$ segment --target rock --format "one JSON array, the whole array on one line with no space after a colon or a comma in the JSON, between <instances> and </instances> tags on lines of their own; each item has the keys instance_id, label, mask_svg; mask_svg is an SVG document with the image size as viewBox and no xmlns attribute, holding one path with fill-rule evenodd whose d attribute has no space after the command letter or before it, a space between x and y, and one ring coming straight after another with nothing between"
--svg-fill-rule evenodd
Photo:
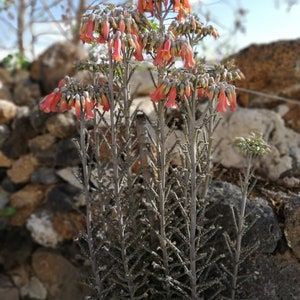
<instances>
[{"instance_id":1,"label":"rock","mask_svg":"<svg viewBox=\"0 0 300 300\"><path fill-rule=\"evenodd\" d=\"M287 105L289 108L288 112L284 115L283 114L283 118L288 126L293 129L299 133L300 133L300 105L296 103L288 103Z\"/></svg>"},{"instance_id":2,"label":"rock","mask_svg":"<svg viewBox=\"0 0 300 300\"><path fill-rule=\"evenodd\" d=\"M29 232L23 227L8 226L0 231L0 262L1 270L7 270L15 268L26 263L29 259L32 253L33 247L33 243Z\"/></svg>"},{"instance_id":3,"label":"rock","mask_svg":"<svg viewBox=\"0 0 300 300\"><path fill-rule=\"evenodd\" d=\"M33 82L29 77L29 72L23 70L23 74L18 76L20 78L15 78L15 84L13 94L13 102L17 105L21 106L23 105L27 106L32 105L36 105L36 104L38 100L41 96L40 89L38 84Z\"/></svg>"},{"instance_id":4,"label":"rock","mask_svg":"<svg viewBox=\"0 0 300 300\"><path fill-rule=\"evenodd\" d=\"M65 212L72 211L76 208L74 203L73 202L74 197L82 191L77 188L75 188L75 187L68 184L61 184L54 187L48 192L47 197L47 204L50 209L54 212Z\"/></svg>"},{"instance_id":5,"label":"rock","mask_svg":"<svg viewBox=\"0 0 300 300\"><path fill-rule=\"evenodd\" d=\"M29 149L31 153L35 154L38 152L40 152L48 149L54 145L56 141L56 138L52 135L48 133L46 134L36 136L28 141L28 143Z\"/></svg>"},{"instance_id":6,"label":"rock","mask_svg":"<svg viewBox=\"0 0 300 300\"><path fill-rule=\"evenodd\" d=\"M292 197L289 197L289 199L285 199L284 212L284 231L287 242L289 246L292 250L295 256L299 259L300 259L300 200L300 196L296 196Z\"/></svg>"},{"instance_id":7,"label":"rock","mask_svg":"<svg viewBox=\"0 0 300 300\"><path fill-rule=\"evenodd\" d=\"M0 127L0 148L4 142L9 136L11 133L11 131L7 124L1 124Z\"/></svg>"},{"instance_id":8,"label":"rock","mask_svg":"<svg viewBox=\"0 0 300 300\"><path fill-rule=\"evenodd\" d=\"M56 174L56 170L52 168L42 167L41 168L37 168L31 175L30 177L30 181L33 183L38 183L46 185L51 185L59 182L59 178Z\"/></svg>"},{"instance_id":9,"label":"rock","mask_svg":"<svg viewBox=\"0 0 300 300\"><path fill-rule=\"evenodd\" d=\"M83 190L83 185L80 181L80 178L77 177L78 173L79 173L79 168L77 167L73 167L75 168L64 168L56 171L56 174L62 179L67 182L72 186L77 188L81 190ZM76 173L77 175L75 175Z\"/></svg>"},{"instance_id":10,"label":"rock","mask_svg":"<svg viewBox=\"0 0 300 300\"><path fill-rule=\"evenodd\" d=\"M1 151L0 152L0 167L4 167L8 168L12 166L13 162L13 160L9 158Z\"/></svg>"},{"instance_id":11,"label":"rock","mask_svg":"<svg viewBox=\"0 0 300 300\"><path fill-rule=\"evenodd\" d=\"M7 69L1 68L0 69L0 99L6 99L12 101L12 95L11 91L13 83L13 81L12 77L10 73Z\"/></svg>"},{"instance_id":12,"label":"rock","mask_svg":"<svg viewBox=\"0 0 300 300\"><path fill-rule=\"evenodd\" d=\"M279 95L295 99L300 99L300 76L299 59L300 39L296 39L294 40L278 41L267 44L255 44L248 47L233 55L227 59L234 59L237 67L244 73L246 80L238 82L238 87ZM239 100L246 105L264 105L269 101L275 101L273 100L240 91L239 94Z\"/></svg>"},{"instance_id":13,"label":"rock","mask_svg":"<svg viewBox=\"0 0 300 300\"><path fill-rule=\"evenodd\" d=\"M28 264L23 264L18 266L17 266L7 271L15 286L19 288L19 289L23 286L28 284L29 282L29 273L31 272L30 267Z\"/></svg>"},{"instance_id":14,"label":"rock","mask_svg":"<svg viewBox=\"0 0 300 300\"><path fill-rule=\"evenodd\" d=\"M248 136L251 131L258 131L262 133L264 138L271 146L271 152L262 157L257 159L255 165L257 172L262 174L269 179L275 181L281 177L292 176L296 176L300 175L300 134L292 130L285 127L282 118L275 112L264 109L251 109L239 108L233 113L227 113L222 115L222 119L215 132L214 138L218 143L213 159L217 163L221 163L224 167L242 168L246 159L233 144L235 137L244 136Z\"/></svg>"},{"instance_id":15,"label":"rock","mask_svg":"<svg viewBox=\"0 0 300 300\"><path fill-rule=\"evenodd\" d=\"M56 166L60 167L77 166L81 163L79 154L78 149L74 141L73 140L68 138L69 139L64 139L60 140L57 144L57 147L55 155L55 162Z\"/></svg>"},{"instance_id":16,"label":"rock","mask_svg":"<svg viewBox=\"0 0 300 300\"><path fill-rule=\"evenodd\" d=\"M41 110L40 109L38 104L37 104L30 107L30 113L29 117L30 121L30 124L34 130L37 134L36 135L44 134L46 133L46 129L45 124L48 118L57 113L46 113Z\"/></svg>"},{"instance_id":17,"label":"rock","mask_svg":"<svg viewBox=\"0 0 300 300\"><path fill-rule=\"evenodd\" d=\"M8 203L9 201L8 192L6 191L1 187L0 188L0 210L4 208Z\"/></svg>"},{"instance_id":18,"label":"rock","mask_svg":"<svg viewBox=\"0 0 300 300\"><path fill-rule=\"evenodd\" d=\"M77 131L76 124L77 123L74 115L70 113L64 113L62 114L56 114L50 117L49 118L46 122L46 127L49 132L55 137L60 138L64 138L72 136L78 135Z\"/></svg>"},{"instance_id":19,"label":"rock","mask_svg":"<svg viewBox=\"0 0 300 300\"><path fill-rule=\"evenodd\" d=\"M41 211L31 214L26 223L26 227L29 231L30 232L33 239L39 244L45 247L50 247L55 248L57 245L62 239L60 236L53 227L51 220L51 214L50 212L45 210L41 210Z\"/></svg>"},{"instance_id":20,"label":"rock","mask_svg":"<svg viewBox=\"0 0 300 300\"><path fill-rule=\"evenodd\" d=\"M71 76L75 74L75 70L74 65L76 61L80 59L84 59L86 56L84 53L83 48L77 45L63 41L65 42L59 42L54 44L38 57L38 59L31 64L30 73L31 79L32 79L39 83L43 94L48 94L52 92L55 87L57 87L58 82L62 79L67 75Z\"/></svg>"},{"instance_id":21,"label":"rock","mask_svg":"<svg viewBox=\"0 0 300 300\"><path fill-rule=\"evenodd\" d=\"M30 299L43 300L47 298L47 291L39 279L34 276L32 277L31 277L29 283L21 287L20 292L21 292L21 296L25 298L25 297L29 297Z\"/></svg>"},{"instance_id":22,"label":"rock","mask_svg":"<svg viewBox=\"0 0 300 300\"><path fill-rule=\"evenodd\" d=\"M2 274L0 274L0 299L7 300L20 300L18 288L14 287L12 283L8 277Z\"/></svg>"},{"instance_id":23,"label":"rock","mask_svg":"<svg viewBox=\"0 0 300 300\"><path fill-rule=\"evenodd\" d=\"M155 87L149 71L147 67L148 66L142 66L138 68L137 68L133 74L130 81L131 90L134 95L139 96L147 96L155 90ZM153 74L154 80L158 79L156 78L158 77Z\"/></svg>"},{"instance_id":24,"label":"rock","mask_svg":"<svg viewBox=\"0 0 300 300\"><path fill-rule=\"evenodd\" d=\"M31 175L38 165L38 161L31 155L33 154L29 154L21 156L18 160L17 160L13 162L12 166L7 172L7 174L14 183L25 183L29 181Z\"/></svg>"},{"instance_id":25,"label":"rock","mask_svg":"<svg viewBox=\"0 0 300 300\"><path fill-rule=\"evenodd\" d=\"M72 212L65 213L57 212L52 216L51 220L54 228L60 235L64 240L71 240L78 235L79 232L84 230L86 226L85 221L85 217L83 214Z\"/></svg>"},{"instance_id":26,"label":"rock","mask_svg":"<svg viewBox=\"0 0 300 300\"><path fill-rule=\"evenodd\" d=\"M28 153L28 140L32 139L37 134L31 125L29 115L20 115L13 121L12 126L12 130L11 135L7 138L3 144L2 149L3 153L9 158L16 159L23 155Z\"/></svg>"},{"instance_id":27,"label":"rock","mask_svg":"<svg viewBox=\"0 0 300 300\"><path fill-rule=\"evenodd\" d=\"M35 273L37 277L42 283L46 288L48 292L47 300L55 300L59 299L68 300L80 300L84 298L79 288L77 271L75 267L62 256L60 254L52 252L45 250L38 250L33 254L32 259L32 266Z\"/></svg>"},{"instance_id":28,"label":"rock","mask_svg":"<svg viewBox=\"0 0 300 300\"><path fill-rule=\"evenodd\" d=\"M252 263L249 267L248 271L255 270L255 273L244 280L242 288L238 288L238 299L259 299L263 300L267 299L278 300L289 300L293 299L295 300L300 299L300 269L299 262L294 258L286 256L276 255L278 256L264 255L259 255L251 259Z\"/></svg>"},{"instance_id":29,"label":"rock","mask_svg":"<svg viewBox=\"0 0 300 300\"><path fill-rule=\"evenodd\" d=\"M246 80L240 81L236 83L238 87L251 90L293 99L300 99L300 75L299 60L300 38L294 40L278 41L267 44L252 45L235 54L227 59L234 59L237 67L244 73ZM282 103L282 101L253 93L238 90L238 102L245 106L256 107L266 107L266 105L273 107ZM285 101L286 104L289 109L283 117L287 124L296 131L300 133L300 105L296 103Z\"/></svg>"},{"instance_id":30,"label":"rock","mask_svg":"<svg viewBox=\"0 0 300 300\"><path fill-rule=\"evenodd\" d=\"M16 208L16 213L12 216L11 220L11 224L17 226L23 226L30 215L42 202L45 196L45 187L41 185L37 184L28 184L22 189L10 195L10 205Z\"/></svg>"},{"instance_id":31,"label":"rock","mask_svg":"<svg viewBox=\"0 0 300 300\"><path fill-rule=\"evenodd\" d=\"M257 251L260 253L273 253L282 234L281 230L280 230L276 215L266 201L261 198L256 198L252 200L247 200L246 209L246 215L248 214L246 221L248 225L255 221L253 226L246 234L243 238L243 245L247 247L254 246L258 241L258 247ZM234 208L239 208L241 202L242 196L240 188L229 183L218 181L212 183L209 192L209 198L213 203L213 209L209 209L207 212L207 217L211 220L215 219L217 220L213 223L222 227L221 232L227 232L232 239L234 239L236 234L235 233L232 214L230 206ZM220 243L220 250L224 252L224 238L221 236L214 239Z\"/></svg>"},{"instance_id":32,"label":"rock","mask_svg":"<svg viewBox=\"0 0 300 300\"><path fill-rule=\"evenodd\" d=\"M11 181L11 179L7 176L2 180L1 185L1 186L6 192L11 193L13 193L21 189L25 184L23 183L18 183L18 184Z\"/></svg>"},{"instance_id":33,"label":"rock","mask_svg":"<svg viewBox=\"0 0 300 300\"><path fill-rule=\"evenodd\" d=\"M286 177L282 178L279 182L281 184L286 187L291 188L295 188L300 186L300 180L299 178L291 177Z\"/></svg>"},{"instance_id":34,"label":"rock","mask_svg":"<svg viewBox=\"0 0 300 300\"><path fill-rule=\"evenodd\" d=\"M17 108L15 104L7 100L4 100L0 99L0 124L4 124L8 123L17 116Z\"/></svg>"}]
</instances>

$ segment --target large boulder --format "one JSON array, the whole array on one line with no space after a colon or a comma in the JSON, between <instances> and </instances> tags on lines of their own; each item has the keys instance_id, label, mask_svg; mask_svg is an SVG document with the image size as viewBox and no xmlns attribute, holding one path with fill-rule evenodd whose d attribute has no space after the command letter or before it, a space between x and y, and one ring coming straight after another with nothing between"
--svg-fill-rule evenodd
<instances>
[{"instance_id":1,"label":"large boulder","mask_svg":"<svg viewBox=\"0 0 300 300\"><path fill-rule=\"evenodd\" d=\"M75 65L76 61L80 59L84 59L86 55L81 46L75 45L71 43L63 42L59 42L50 47L43 53L39 56L37 60L33 62L31 66L30 73L31 78L39 83L43 94L51 93L61 79L62 79L67 75L72 76L76 73Z\"/></svg>"},{"instance_id":2,"label":"large boulder","mask_svg":"<svg viewBox=\"0 0 300 300\"><path fill-rule=\"evenodd\" d=\"M214 138L218 143L214 156L214 161L221 164L226 167L242 168L244 166L245 158L233 144L235 137L244 136L248 136L251 131L258 131L262 133L264 138L271 146L271 152L256 161L257 171L269 179L274 181L280 178L296 176L300 176L300 134L286 127L283 120L280 115L272 111L264 109L256 109L240 108L233 113L227 113L222 115L222 119L218 127L215 132Z\"/></svg>"},{"instance_id":3,"label":"large boulder","mask_svg":"<svg viewBox=\"0 0 300 300\"><path fill-rule=\"evenodd\" d=\"M236 66L244 73L246 80L237 82L237 87L248 90L238 90L238 95L239 103L245 106L256 107L274 107L283 101L269 96L278 96L293 99L292 101L284 101L288 108L284 116L284 120L294 129L300 132L300 123L299 119L300 111L300 58L300 39L295 40L290 40L278 41L267 44L254 44L227 58L224 62L234 59Z\"/></svg>"},{"instance_id":4,"label":"large boulder","mask_svg":"<svg viewBox=\"0 0 300 300\"><path fill-rule=\"evenodd\" d=\"M300 99L300 63L299 59L300 51L300 39L293 40L279 41L267 44L254 44L229 57L228 59L234 59L236 66L244 73L246 80L238 82L238 86L244 88L287 97L296 99ZM251 105L253 99L258 100L258 95L240 92L239 98L242 103ZM269 99L262 99L264 103Z\"/></svg>"}]
</instances>

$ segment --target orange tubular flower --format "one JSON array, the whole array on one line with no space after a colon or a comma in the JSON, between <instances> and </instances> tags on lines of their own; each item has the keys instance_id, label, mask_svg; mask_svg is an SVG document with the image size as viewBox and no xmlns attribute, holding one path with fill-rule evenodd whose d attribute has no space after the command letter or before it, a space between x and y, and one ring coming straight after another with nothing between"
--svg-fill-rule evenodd
<instances>
[{"instance_id":1,"label":"orange tubular flower","mask_svg":"<svg viewBox=\"0 0 300 300\"><path fill-rule=\"evenodd\" d=\"M112 59L113 59L120 62L121 61L123 60L123 56L121 48L122 46L121 40L118 34L117 36L114 40L114 52L112 54Z\"/></svg>"},{"instance_id":2,"label":"orange tubular flower","mask_svg":"<svg viewBox=\"0 0 300 300\"><path fill-rule=\"evenodd\" d=\"M75 109L75 114L78 119L80 119L81 115L81 106L82 104L83 107L84 103L81 104L81 100L80 96L77 93L75 96L75 101L74 105Z\"/></svg>"},{"instance_id":3,"label":"orange tubular flower","mask_svg":"<svg viewBox=\"0 0 300 300\"><path fill-rule=\"evenodd\" d=\"M166 95L165 90L166 87L162 84L160 84L153 93L152 93L148 96L155 102L160 102L158 101L162 100L166 99Z\"/></svg>"},{"instance_id":4,"label":"orange tubular flower","mask_svg":"<svg viewBox=\"0 0 300 300\"><path fill-rule=\"evenodd\" d=\"M164 42L164 46L162 50L161 51L161 55L163 59L163 60L168 61L172 58L170 51L171 47L171 40L169 39Z\"/></svg>"},{"instance_id":5,"label":"orange tubular flower","mask_svg":"<svg viewBox=\"0 0 300 300\"><path fill-rule=\"evenodd\" d=\"M100 102L102 106L104 112L105 111L109 111L110 107L108 98L107 97L105 94L102 94L100 98Z\"/></svg>"},{"instance_id":6,"label":"orange tubular flower","mask_svg":"<svg viewBox=\"0 0 300 300\"><path fill-rule=\"evenodd\" d=\"M189 83L185 85L185 89L184 93L187 98L191 96L192 92L190 84Z\"/></svg>"},{"instance_id":7,"label":"orange tubular flower","mask_svg":"<svg viewBox=\"0 0 300 300\"><path fill-rule=\"evenodd\" d=\"M227 97L225 91L221 89L219 93L218 100L218 104L216 108L216 111L219 112L226 112L227 110L227 108L226 108L229 104L228 98Z\"/></svg>"},{"instance_id":8,"label":"orange tubular flower","mask_svg":"<svg viewBox=\"0 0 300 300\"><path fill-rule=\"evenodd\" d=\"M142 46L136 41L135 45L136 45L135 49L137 49L133 52L133 56L137 59L135 60L142 61L144 60L142 52Z\"/></svg>"},{"instance_id":9,"label":"orange tubular flower","mask_svg":"<svg viewBox=\"0 0 300 300\"><path fill-rule=\"evenodd\" d=\"M68 103L65 98L62 97L60 103L59 108L59 112L63 112L67 111L71 109L71 107Z\"/></svg>"},{"instance_id":10,"label":"orange tubular flower","mask_svg":"<svg viewBox=\"0 0 300 300\"><path fill-rule=\"evenodd\" d=\"M190 0L183 0L183 7L185 12L189 14L191 11L191 7L189 1Z\"/></svg>"},{"instance_id":11,"label":"orange tubular flower","mask_svg":"<svg viewBox=\"0 0 300 300\"><path fill-rule=\"evenodd\" d=\"M173 58L172 54L171 53L171 47L172 43L170 39L167 39L163 44L159 46L157 50L157 54L153 62L154 65L157 66L163 66L166 64L164 63L169 63Z\"/></svg>"},{"instance_id":12,"label":"orange tubular flower","mask_svg":"<svg viewBox=\"0 0 300 300\"><path fill-rule=\"evenodd\" d=\"M61 99L61 93L57 91L54 91L45 97L39 105L40 109L46 113L52 112L56 112L57 110L57 105Z\"/></svg>"},{"instance_id":13,"label":"orange tubular flower","mask_svg":"<svg viewBox=\"0 0 300 300\"><path fill-rule=\"evenodd\" d=\"M236 98L236 94L234 89L232 89L228 94L228 100L230 104L230 110L233 111L236 109L237 105Z\"/></svg>"},{"instance_id":14,"label":"orange tubular flower","mask_svg":"<svg viewBox=\"0 0 300 300\"><path fill-rule=\"evenodd\" d=\"M191 68L195 66L195 61L193 55L194 57L193 51L190 45L188 44L185 49L185 60L184 67L187 68Z\"/></svg>"},{"instance_id":15,"label":"orange tubular flower","mask_svg":"<svg viewBox=\"0 0 300 300\"><path fill-rule=\"evenodd\" d=\"M109 35L110 25L107 18L103 21L101 31L101 34L102 36L105 41L107 41Z\"/></svg>"},{"instance_id":16,"label":"orange tubular flower","mask_svg":"<svg viewBox=\"0 0 300 300\"><path fill-rule=\"evenodd\" d=\"M154 7L153 0L145 0L144 11L149 12L150 12L153 17L153 14L155 9ZM158 1L157 3L158 7L160 4Z\"/></svg>"},{"instance_id":17,"label":"orange tubular flower","mask_svg":"<svg viewBox=\"0 0 300 300\"><path fill-rule=\"evenodd\" d=\"M173 10L175 11L179 11L181 6L180 0L174 0Z\"/></svg>"},{"instance_id":18,"label":"orange tubular flower","mask_svg":"<svg viewBox=\"0 0 300 300\"><path fill-rule=\"evenodd\" d=\"M124 33L125 29L125 24L123 16L120 20L119 25L119 31L122 33Z\"/></svg>"},{"instance_id":19,"label":"orange tubular flower","mask_svg":"<svg viewBox=\"0 0 300 300\"><path fill-rule=\"evenodd\" d=\"M85 117L86 119L90 119L94 118L94 114L93 110L94 106L94 102L89 99L85 99Z\"/></svg>"},{"instance_id":20,"label":"orange tubular flower","mask_svg":"<svg viewBox=\"0 0 300 300\"><path fill-rule=\"evenodd\" d=\"M176 102L175 101L177 93L176 90L176 86L172 86L168 95L167 101L165 105L166 105L167 108L176 108L177 106Z\"/></svg>"},{"instance_id":21,"label":"orange tubular flower","mask_svg":"<svg viewBox=\"0 0 300 300\"><path fill-rule=\"evenodd\" d=\"M142 14L144 13L144 0L138 0L137 9L138 12Z\"/></svg>"},{"instance_id":22,"label":"orange tubular flower","mask_svg":"<svg viewBox=\"0 0 300 300\"><path fill-rule=\"evenodd\" d=\"M164 66L164 61L162 55L163 45L160 45L157 50L157 53L155 58L153 62L153 65L156 66Z\"/></svg>"},{"instance_id":23,"label":"orange tubular flower","mask_svg":"<svg viewBox=\"0 0 300 300\"><path fill-rule=\"evenodd\" d=\"M83 43L90 43L94 41L95 39L94 35L93 37L94 23L94 18L92 17L90 17L87 22L88 23L83 23L81 29L80 36Z\"/></svg>"}]
</instances>

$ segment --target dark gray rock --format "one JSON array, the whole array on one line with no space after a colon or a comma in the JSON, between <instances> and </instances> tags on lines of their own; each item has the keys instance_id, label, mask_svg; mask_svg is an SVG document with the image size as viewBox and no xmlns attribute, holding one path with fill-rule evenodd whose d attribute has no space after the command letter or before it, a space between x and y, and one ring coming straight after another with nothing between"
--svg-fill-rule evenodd
<instances>
[{"instance_id":1,"label":"dark gray rock","mask_svg":"<svg viewBox=\"0 0 300 300\"><path fill-rule=\"evenodd\" d=\"M15 119L12 125L12 132L10 136L5 140L2 146L2 150L5 155L9 158L16 159L22 155L28 153L28 140L32 138L37 134L31 125L30 121L29 116L23 116Z\"/></svg>"},{"instance_id":2,"label":"dark gray rock","mask_svg":"<svg viewBox=\"0 0 300 300\"><path fill-rule=\"evenodd\" d=\"M38 168L31 174L30 179L32 183L39 183L48 185L57 183L59 180L58 176L56 174L55 169L51 168L43 167L39 168Z\"/></svg>"},{"instance_id":3,"label":"dark gray rock","mask_svg":"<svg viewBox=\"0 0 300 300\"><path fill-rule=\"evenodd\" d=\"M6 270L10 269L23 264L27 262L27 261L31 255L33 248L33 243L29 233L26 229L22 227L12 226L8 226L0 231L0 268Z\"/></svg>"},{"instance_id":4,"label":"dark gray rock","mask_svg":"<svg viewBox=\"0 0 300 300\"><path fill-rule=\"evenodd\" d=\"M238 290L238 295L239 299L268 300L266 299L279 300L300 300L300 267L298 261L294 258L290 257L288 253L283 256L261 255L254 257L253 256L251 268L256 270L254 276L250 276L243 284L243 289Z\"/></svg>"},{"instance_id":5,"label":"dark gray rock","mask_svg":"<svg viewBox=\"0 0 300 300\"><path fill-rule=\"evenodd\" d=\"M11 133L11 131L8 125L4 124L0 124L0 147L1 147L4 141L8 138Z\"/></svg>"},{"instance_id":6,"label":"dark gray rock","mask_svg":"<svg viewBox=\"0 0 300 300\"><path fill-rule=\"evenodd\" d=\"M72 139L63 139L57 143L57 147L55 157L56 165L61 167L72 166L78 166L80 163L80 159L77 147Z\"/></svg>"},{"instance_id":7,"label":"dark gray rock","mask_svg":"<svg viewBox=\"0 0 300 300\"><path fill-rule=\"evenodd\" d=\"M276 216L269 204L263 198L256 198L252 200L247 200L246 211L247 218L246 219L246 225L248 225L255 221L253 227L247 232L243 238L243 245L246 247L250 247L254 245L258 242L258 247L257 251L261 253L273 253L282 235ZM240 207L242 197L240 188L227 182L215 181L212 185L209 192L209 197L213 204L214 202L213 209L208 209L207 216L208 218L212 219L216 218L217 225L222 227L221 232L227 232L232 239L235 240L235 233L231 207L235 208ZM220 237L220 246L224 251L224 245L222 237Z\"/></svg>"},{"instance_id":8,"label":"dark gray rock","mask_svg":"<svg viewBox=\"0 0 300 300\"><path fill-rule=\"evenodd\" d=\"M56 186L50 191L49 192L47 196L47 204L51 209L52 211L57 212L66 212L74 210L76 207L74 201L74 197L80 193L80 190L77 188L68 184L61 184Z\"/></svg>"}]
</instances>

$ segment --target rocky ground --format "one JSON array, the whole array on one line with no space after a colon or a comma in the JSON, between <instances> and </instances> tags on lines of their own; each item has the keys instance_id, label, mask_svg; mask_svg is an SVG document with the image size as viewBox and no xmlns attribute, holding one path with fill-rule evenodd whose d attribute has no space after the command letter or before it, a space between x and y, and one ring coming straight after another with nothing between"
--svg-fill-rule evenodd
<instances>
[{"instance_id":1,"label":"rocky ground","mask_svg":"<svg viewBox=\"0 0 300 300\"><path fill-rule=\"evenodd\" d=\"M52 91L60 79L75 72L73 68L75 60L84 56L79 49L70 45L57 44L47 51L32 64L30 71L19 71L13 78L5 69L0 69L0 207L1 211L0 220L0 299L13 300L23 299L72 300L83 299L89 289L80 283L80 270L86 266L73 239L85 226L84 212L84 202L80 193L82 187L74 175L80 163L73 139L77 134L77 122L72 114L44 114L38 110L37 104L43 95ZM247 292L243 297L249 299L272 299L277 300L300 299L300 131L299 122L300 100L298 104L240 92L240 106L236 112L224 114L215 136L220 142L214 155L214 183L211 190L211 197L218 199L224 220L228 220L228 206L240 200L238 175L243 165L243 157L231 146L235 136L248 135L251 130L261 130L273 149L270 154L256 163L258 181L249 200L248 209L255 208L260 221L256 224L249 239L261 240L261 247L247 264L247 268L255 270L255 275L247 281ZM237 66L245 73L246 81L237 84L244 88L296 99L300 99L300 75L297 62L300 40L250 47L235 55ZM145 78L148 74L137 75L134 81L139 88L139 97L135 103L151 117L151 107L145 104L144 98L153 88ZM279 59L284 61L285 69L280 69L284 62L278 63ZM284 81L284 85L279 87L277 83ZM13 207L15 212L9 211Z\"/></svg>"}]
</instances>

